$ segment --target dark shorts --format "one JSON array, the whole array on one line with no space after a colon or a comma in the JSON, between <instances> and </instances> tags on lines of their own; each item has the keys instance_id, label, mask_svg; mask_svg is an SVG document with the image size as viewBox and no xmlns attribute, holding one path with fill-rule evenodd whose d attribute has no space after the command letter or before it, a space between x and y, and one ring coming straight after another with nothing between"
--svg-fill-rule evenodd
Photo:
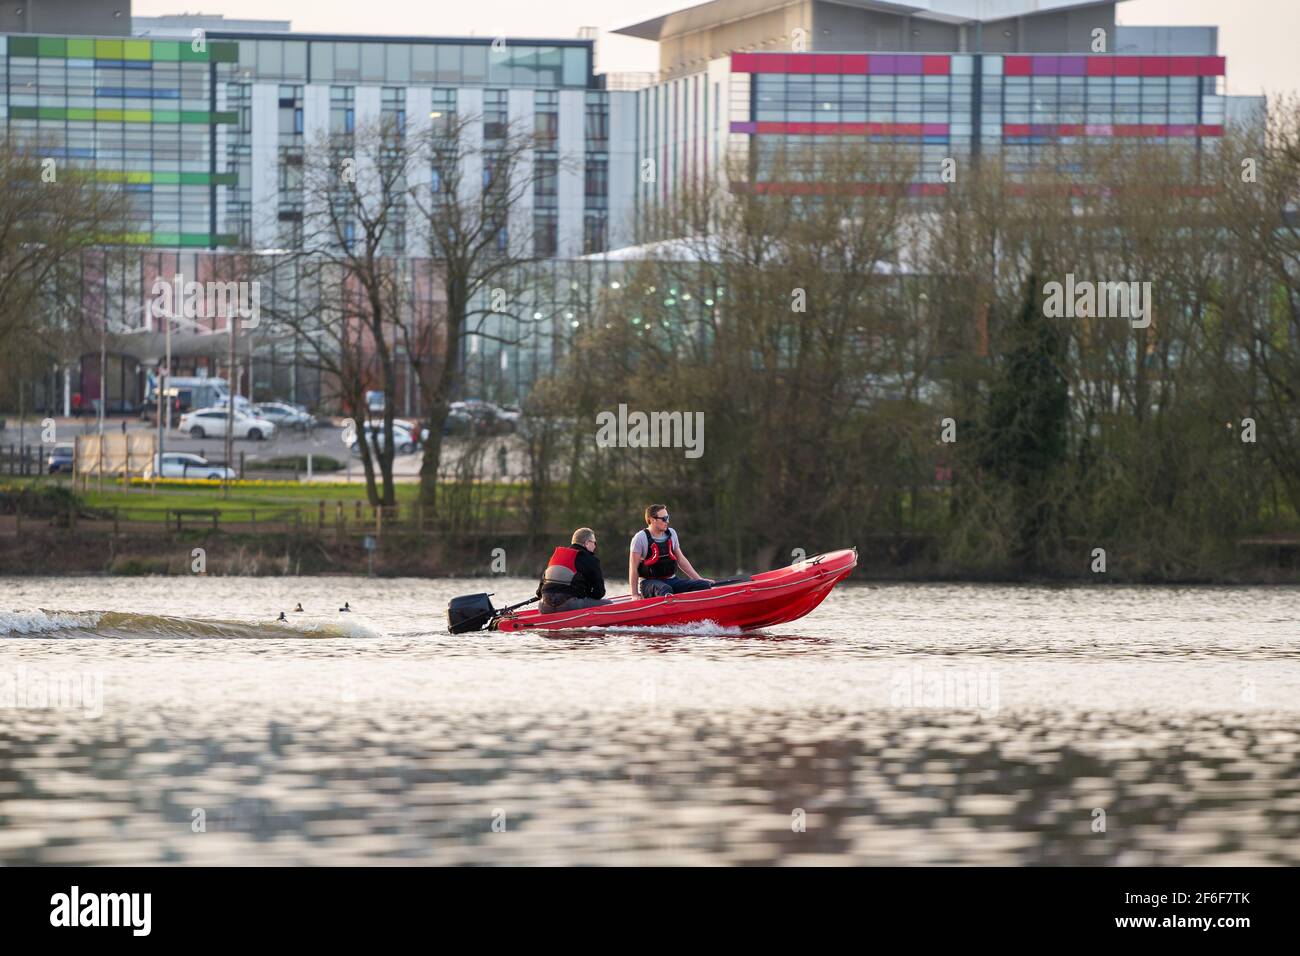
<instances>
[{"instance_id":1,"label":"dark shorts","mask_svg":"<svg viewBox=\"0 0 1300 956\"><path fill-rule=\"evenodd\" d=\"M607 599L599 599L572 597L555 604L549 604L545 599L540 603L539 608L540 613L545 614L560 612L568 612L588 608L607 605L613 602Z\"/></svg>"},{"instance_id":2,"label":"dark shorts","mask_svg":"<svg viewBox=\"0 0 1300 956\"><path fill-rule=\"evenodd\" d=\"M642 579L640 583L640 592L643 597L661 597L669 594L684 593L709 589L712 585L705 581L675 576L671 578L654 579L650 578Z\"/></svg>"}]
</instances>

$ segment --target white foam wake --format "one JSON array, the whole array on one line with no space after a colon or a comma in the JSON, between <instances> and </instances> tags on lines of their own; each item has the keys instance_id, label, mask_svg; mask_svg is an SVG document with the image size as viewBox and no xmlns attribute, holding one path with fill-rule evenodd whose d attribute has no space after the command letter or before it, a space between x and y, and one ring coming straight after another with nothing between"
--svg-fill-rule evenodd
<instances>
[{"instance_id":1,"label":"white foam wake","mask_svg":"<svg viewBox=\"0 0 1300 956\"><path fill-rule=\"evenodd\" d=\"M32 610L0 610L0 636L52 633L71 630L77 631L94 629L99 621L103 612L73 612L36 609Z\"/></svg>"}]
</instances>

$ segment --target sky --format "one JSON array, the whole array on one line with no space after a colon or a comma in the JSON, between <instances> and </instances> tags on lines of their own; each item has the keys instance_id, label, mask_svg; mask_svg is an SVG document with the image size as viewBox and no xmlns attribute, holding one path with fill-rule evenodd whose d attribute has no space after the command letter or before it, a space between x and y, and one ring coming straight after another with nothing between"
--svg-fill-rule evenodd
<instances>
[{"instance_id":1,"label":"sky","mask_svg":"<svg viewBox=\"0 0 1300 956\"><path fill-rule=\"evenodd\" d=\"M447 0L374 0L364 3L321 2L317 0L133 0L133 14L143 16L196 12L224 14L227 18L288 19L296 31L442 36L573 37L583 25L600 29L596 68L601 72L650 71L658 68L655 43L607 34L607 30L670 10L690 6L688 0L546 0L475 0L471 3L452 3ZM1300 91L1300 0L1129 0L1119 6L1119 23L1134 25L1217 25L1220 29L1220 52L1228 58L1227 92L1235 95Z\"/></svg>"}]
</instances>

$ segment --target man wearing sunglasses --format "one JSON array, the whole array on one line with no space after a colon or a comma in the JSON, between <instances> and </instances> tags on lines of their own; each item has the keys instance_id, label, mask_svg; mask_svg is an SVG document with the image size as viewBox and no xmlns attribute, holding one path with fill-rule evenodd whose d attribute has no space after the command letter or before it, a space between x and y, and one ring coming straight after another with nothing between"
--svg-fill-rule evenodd
<instances>
[{"instance_id":1,"label":"man wearing sunglasses","mask_svg":"<svg viewBox=\"0 0 1300 956\"><path fill-rule=\"evenodd\" d=\"M667 505L653 504L645 510L647 527L635 535L631 542L629 561L629 586L632 597L658 597L670 594L708 589L713 584L712 580L700 577L682 551L676 532L670 525L671 520ZM679 570L685 573L685 577L679 575Z\"/></svg>"}]
</instances>

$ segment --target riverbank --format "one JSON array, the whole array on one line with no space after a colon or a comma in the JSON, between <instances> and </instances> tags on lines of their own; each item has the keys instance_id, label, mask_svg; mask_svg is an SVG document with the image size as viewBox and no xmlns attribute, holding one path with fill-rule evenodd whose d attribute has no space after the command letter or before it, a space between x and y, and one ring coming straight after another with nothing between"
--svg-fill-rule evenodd
<instances>
[{"instance_id":1,"label":"riverbank","mask_svg":"<svg viewBox=\"0 0 1300 956\"><path fill-rule=\"evenodd\" d=\"M75 529L25 523L19 535L13 533L13 516L0 517L0 575L159 575L188 576L199 573L217 576L360 575L433 578L514 574L530 577L541 569L562 532L544 538L516 531L451 534L349 522L339 526L266 522L254 533L246 523L222 531L192 524L204 518L187 518L180 531L158 527L148 531L112 530L111 522L81 522ZM981 583L1229 585L1300 584L1299 543L1289 538L1242 545L1240 565L1214 574L1158 577L1125 573L1122 552L1113 554L1106 573L1092 573L1084 561L1079 574L1025 575L979 571L946 565L932 557L928 541L881 535L874 540L826 543L824 550L840 544L856 544L861 557L853 582ZM792 557L767 546L741 558L717 554L701 537L692 541L693 562L705 573L719 575L789 565ZM614 589L621 585L623 535L607 535L615 544L606 547L605 570Z\"/></svg>"},{"instance_id":2,"label":"riverbank","mask_svg":"<svg viewBox=\"0 0 1300 956\"><path fill-rule=\"evenodd\" d=\"M0 486L0 575L104 574L109 575L309 575L358 574L382 577L435 577L538 573L555 545L568 540L574 524L551 521L541 530L527 527L528 487L509 483L450 483L440 489L443 514L435 520L420 507L415 486L398 486L398 504L388 509L371 507L358 485L241 480L227 490L215 482L166 482L153 489L143 482L126 487L110 482L77 495L67 480L23 479ZM964 582L999 583L1300 584L1300 533L1278 532L1244 538L1203 557L1153 568L1136 545L1108 541L1100 561L1093 541L1067 542L1079 559L1033 575L1014 568L975 566L951 560L939 535L910 532L844 533L844 539L774 543L713 540L700 529L691 529L688 539L693 564L705 574L724 575L782 567L804 555L855 545L861 554L855 581ZM623 544L640 528L633 514L624 528L601 522L605 574L616 582L623 576Z\"/></svg>"}]
</instances>

